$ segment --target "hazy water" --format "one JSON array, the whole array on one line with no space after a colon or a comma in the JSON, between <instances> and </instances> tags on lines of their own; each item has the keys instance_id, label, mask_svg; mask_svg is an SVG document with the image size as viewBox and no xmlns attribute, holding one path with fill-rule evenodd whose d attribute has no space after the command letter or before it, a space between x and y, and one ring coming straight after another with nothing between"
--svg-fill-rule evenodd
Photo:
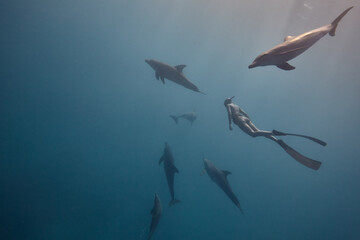
<instances>
[{"instance_id":1,"label":"hazy water","mask_svg":"<svg viewBox=\"0 0 360 240\"><path fill-rule=\"evenodd\" d=\"M163 216L152 239L360 239L360 206L359 171L360 113L359 109L360 15L359 1L320 0L316 1L155 0L111 1L44 1L3 1L0 6L0 239L146 239L154 193L158 193L163 203ZM296 35L329 23L350 6L355 6L339 24L336 37L326 36L307 52L290 62L298 69L288 72L272 67L246 69L257 55L282 41L286 35ZM274 143L264 138L253 139L234 127L232 133L228 129L224 99L234 95L234 101L248 113L259 128L267 130L275 129L315 136L328 142L325 148L299 138L283 137L287 143L305 155L323 162L319 171L310 170L299 164ZM165 85L155 79L154 72L143 60L150 58L157 59L173 65L186 64L184 72L207 96L196 93L167 81ZM207 157L220 168L232 171L229 180L245 211L244 216L206 175L200 176L203 166L202 157ZM171 146L180 174L175 176L175 196L184 203L168 208L170 197L162 166L157 166L166 140ZM167 115L195 111L199 117L193 126L182 120L177 127Z\"/></svg>"}]
</instances>

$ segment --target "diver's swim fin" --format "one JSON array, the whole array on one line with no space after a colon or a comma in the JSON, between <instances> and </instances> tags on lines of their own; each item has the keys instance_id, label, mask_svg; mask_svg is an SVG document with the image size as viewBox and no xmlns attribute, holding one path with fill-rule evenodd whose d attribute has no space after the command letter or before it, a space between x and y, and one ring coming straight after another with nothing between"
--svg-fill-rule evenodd
<instances>
[{"instance_id":1,"label":"diver's swim fin","mask_svg":"<svg viewBox=\"0 0 360 240\"><path fill-rule=\"evenodd\" d=\"M327 143L323 141L316 138L304 135L288 133L281 132L276 130L273 130L272 133L273 135L278 136L287 136L285 135L292 136L296 136L306 138L319 144L326 147Z\"/></svg>"},{"instance_id":2,"label":"diver's swim fin","mask_svg":"<svg viewBox=\"0 0 360 240\"><path fill-rule=\"evenodd\" d=\"M284 142L282 140L278 140L277 143L292 157L300 163L307 167L311 168L312 169L317 170L320 168L321 164L321 162L308 158L299 153L295 150L289 146Z\"/></svg>"}]
</instances>

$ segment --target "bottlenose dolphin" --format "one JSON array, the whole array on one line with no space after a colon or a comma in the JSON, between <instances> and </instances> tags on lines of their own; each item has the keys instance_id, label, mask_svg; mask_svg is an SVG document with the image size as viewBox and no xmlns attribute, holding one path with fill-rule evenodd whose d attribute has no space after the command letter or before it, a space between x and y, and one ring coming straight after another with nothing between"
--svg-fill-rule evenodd
<instances>
[{"instance_id":1,"label":"bottlenose dolphin","mask_svg":"<svg viewBox=\"0 0 360 240\"><path fill-rule=\"evenodd\" d=\"M354 7L350 7L338 16L332 23L316 29L310 31L297 36L287 36L284 40L284 42L263 53L258 56L248 68L252 68L260 66L274 65L281 69L286 70L291 70L295 69L295 67L286 62L290 60L301 54L308 49L320 39L328 33L331 36L335 36L336 29L339 22L347 13L347 12Z\"/></svg>"},{"instance_id":2,"label":"bottlenose dolphin","mask_svg":"<svg viewBox=\"0 0 360 240\"><path fill-rule=\"evenodd\" d=\"M158 224L162 213L162 209L161 202L159 197L155 192L154 205L151 211L152 218L151 222L150 229L148 237L148 240L150 239Z\"/></svg>"},{"instance_id":3,"label":"bottlenose dolphin","mask_svg":"<svg viewBox=\"0 0 360 240\"><path fill-rule=\"evenodd\" d=\"M186 65L180 65L174 66L174 67L162 62L156 60L150 59L152 60L145 60L145 62L149 64L155 71L155 76L158 81L160 78L164 85L165 83L165 78L193 91L205 94L199 90L197 86L196 86L191 82L188 79L183 73L182 71L185 66L186 68Z\"/></svg>"},{"instance_id":4,"label":"bottlenose dolphin","mask_svg":"<svg viewBox=\"0 0 360 240\"><path fill-rule=\"evenodd\" d=\"M164 167L165 173L167 180L168 185L171 196L171 201L169 202L169 206L171 206L177 203L180 203L180 201L174 198L174 177L175 173L180 173L174 164L174 158L173 158L171 150L168 144L166 142L165 144L164 152L163 154L159 161L159 166L163 161L164 163Z\"/></svg>"},{"instance_id":5,"label":"bottlenose dolphin","mask_svg":"<svg viewBox=\"0 0 360 240\"><path fill-rule=\"evenodd\" d=\"M231 174L231 172L225 170L221 170L215 166L212 162L205 158L203 159L205 168L204 170L207 172L211 179L213 181L219 186L240 210L242 214L244 214L239 202L237 198L233 192L227 178L227 175Z\"/></svg>"},{"instance_id":6,"label":"bottlenose dolphin","mask_svg":"<svg viewBox=\"0 0 360 240\"><path fill-rule=\"evenodd\" d=\"M178 116L176 116L170 115L170 116L176 123L177 125L178 123L178 119L181 118L185 119L191 122L191 126L193 123L197 118L196 114L193 112L188 112L190 113L185 113Z\"/></svg>"}]
</instances>

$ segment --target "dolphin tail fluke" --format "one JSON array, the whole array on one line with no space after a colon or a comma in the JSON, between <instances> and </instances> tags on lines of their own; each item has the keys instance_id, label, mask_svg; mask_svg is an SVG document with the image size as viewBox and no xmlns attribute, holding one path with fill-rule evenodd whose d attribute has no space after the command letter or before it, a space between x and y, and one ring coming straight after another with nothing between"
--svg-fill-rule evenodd
<instances>
[{"instance_id":1,"label":"dolphin tail fluke","mask_svg":"<svg viewBox=\"0 0 360 240\"><path fill-rule=\"evenodd\" d=\"M336 29L338 24L340 21L347 13L349 11L353 8L353 7L354 6L350 7L347 9L342 13L331 23L332 27L331 31L329 33L330 36L335 36Z\"/></svg>"},{"instance_id":2,"label":"dolphin tail fluke","mask_svg":"<svg viewBox=\"0 0 360 240\"><path fill-rule=\"evenodd\" d=\"M298 134L286 133L275 130L273 130L272 133L273 135L278 136L287 136L285 135L292 136L296 136L305 138L317 143L323 146L326 146L327 144L327 143L319 139L309 136L302 135Z\"/></svg>"},{"instance_id":3,"label":"dolphin tail fluke","mask_svg":"<svg viewBox=\"0 0 360 240\"><path fill-rule=\"evenodd\" d=\"M178 123L178 117L171 115L169 116L174 120L177 125Z\"/></svg>"},{"instance_id":4,"label":"dolphin tail fluke","mask_svg":"<svg viewBox=\"0 0 360 240\"><path fill-rule=\"evenodd\" d=\"M295 150L289 146L284 142L282 140L278 140L277 143L292 157L297 161L305 166L314 170L318 170L320 168L321 164L321 162L308 158L299 153Z\"/></svg>"},{"instance_id":5,"label":"dolphin tail fluke","mask_svg":"<svg viewBox=\"0 0 360 240\"><path fill-rule=\"evenodd\" d=\"M174 199L169 202L169 206L172 206L178 203L181 203L181 201L176 199Z\"/></svg>"}]
</instances>

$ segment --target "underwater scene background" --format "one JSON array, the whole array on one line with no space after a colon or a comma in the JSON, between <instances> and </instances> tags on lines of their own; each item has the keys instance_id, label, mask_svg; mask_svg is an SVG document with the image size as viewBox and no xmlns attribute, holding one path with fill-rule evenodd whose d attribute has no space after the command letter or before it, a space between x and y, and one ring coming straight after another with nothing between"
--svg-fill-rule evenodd
<instances>
[{"instance_id":1,"label":"underwater scene background","mask_svg":"<svg viewBox=\"0 0 360 240\"><path fill-rule=\"evenodd\" d=\"M151 219L150 212L153 205L154 193L158 193L163 205L163 214L152 239L346 239L353 240L360 239L360 159L359 63L360 59L360 3L355 0L274 0L270 1L200 0L138 0L126 1L62 0L2 1L0 6L0 239L147 239ZM349 6L355 6L339 24L335 37L325 36L305 53L289 62L297 68L292 71L284 71L273 66L247 69L257 55L281 42L288 35L296 35L330 23ZM323 162L318 172L305 167L294 160L273 142L263 138L251 138L235 126L229 132L224 99L235 95L233 101L249 114L252 120L260 129L293 132L317 137L329 143L326 148L297 137L279 137L304 155ZM194 92L167 80L165 85L156 79L153 70L145 63L144 59L156 59L172 65L187 64L183 72L205 95ZM233 172L228 179L244 210L244 216L206 174L201 176L204 156L220 168ZM179 173L175 177L175 196L183 202L169 208L170 196L163 168L158 162L163 153L165 141L170 145ZM177 126L169 116L195 111L198 119L192 124L180 120Z\"/></svg>"}]
</instances>

